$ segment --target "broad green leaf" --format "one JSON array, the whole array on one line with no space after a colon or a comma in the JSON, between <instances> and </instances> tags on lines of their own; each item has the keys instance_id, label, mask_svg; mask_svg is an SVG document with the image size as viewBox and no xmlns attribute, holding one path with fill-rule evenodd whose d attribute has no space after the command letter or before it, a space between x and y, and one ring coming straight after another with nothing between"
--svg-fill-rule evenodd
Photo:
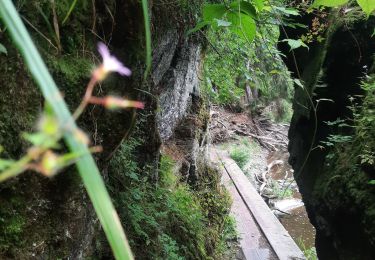
<instances>
[{"instance_id":1,"label":"broad green leaf","mask_svg":"<svg viewBox=\"0 0 375 260\"><path fill-rule=\"evenodd\" d=\"M230 27L231 31L235 33L239 36L250 42L254 40L256 33L256 25L254 20L248 15L231 12L227 14L227 17L228 21L232 23L232 26Z\"/></svg>"},{"instance_id":2,"label":"broad green leaf","mask_svg":"<svg viewBox=\"0 0 375 260\"><path fill-rule=\"evenodd\" d=\"M368 184L375 185L375 180L372 180L368 182L370 183Z\"/></svg>"},{"instance_id":3,"label":"broad green leaf","mask_svg":"<svg viewBox=\"0 0 375 260\"><path fill-rule=\"evenodd\" d=\"M299 10L297 10L293 8L277 7L275 7L273 8L283 13L284 15L289 16L289 15L296 16L300 15L298 11Z\"/></svg>"},{"instance_id":4,"label":"broad green leaf","mask_svg":"<svg viewBox=\"0 0 375 260\"><path fill-rule=\"evenodd\" d=\"M290 51L291 51L300 47L304 47L308 49L310 48L300 39L296 40L292 39L285 39L281 42L287 42L290 47Z\"/></svg>"},{"instance_id":5,"label":"broad green leaf","mask_svg":"<svg viewBox=\"0 0 375 260\"><path fill-rule=\"evenodd\" d=\"M250 16L254 19L258 18L257 17L257 12L255 8L251 3L244 1L237 1L239 2L234 2L230 4L230 6L233 10L235 12L239 12L244 13Z\"/></svg>"},{"instance_id":6,"label":"broad green leaf","mask_svg":"<svg viewBox=\"0 0 375 260\"><path fill-rule=\"evenodd\" d=\"M345 4L348 3L349 0L315 0L315 1L312 6L313 7L323 6L332 7L337 7ZM374 0L369 0L372 1Z\"/></svg>"},{"instance_id":7,"label":"broad green leaf","mask_svg":"<svg viewBox=\"0 0 375 260\"><path fill-rule=\"evenodd\" d=\"M205 4L203 8L203 20L209 22L213 21L215 18L218 19L222 19L222 18L227 11L227 8L222 4Z\"/></svg>"},{"instance_id":8,"label":"broad green leaf","mask_svg":"<svg viewBox=\"0 0 375 260\"><path fill-rule=\"evenodd\" d=\"M224 20L216 19L214 20L217 22L217 26L222 27L227 27L231 25L233 23Z\"/></svg>"},{"instance_id":9,"label":"broad green leaf","mask_svg":"<svg viewBox=\"0 0 375 260\"><path fill-rule=\"evenodd\" d=\"M7 55L7 48L6 50L5 46L0 43L0 53L3 53Z\"/></svg>"},{"instance_id":10,"label":"broad green leaf","mask_svg":"<svg viewBox=\"0 0 375 260\"><path fill-rule=\"evenodd\" d=\"M258 12L261 12L262 11L264 7L264 3L263 0L252 0L251 2L253 3L256 8Z\"/></svg>"},{"instance_id":11,"label":"broad green leaf","mask_svg":"<svg viewBox=\"0 0 375 260\"><path fill-rule=\"evenodd\" d=\"M211 24L211 22L209 21L201 21L197 23L195 27L191 29L186 32L186 35L189 35L196 32L200 30L206 26Z\"/></svg>"},{"instance_id":12,"label":"broad green leaf","mask_svg":"<svg viewBox=\"0 0 375 260\"><path fill-rule=\"evenodd\" d=\"M363 10L367 15L368 17L375 9L375 0L357 0L358 4L360 5Z\"/></svg>"}]
</instances>

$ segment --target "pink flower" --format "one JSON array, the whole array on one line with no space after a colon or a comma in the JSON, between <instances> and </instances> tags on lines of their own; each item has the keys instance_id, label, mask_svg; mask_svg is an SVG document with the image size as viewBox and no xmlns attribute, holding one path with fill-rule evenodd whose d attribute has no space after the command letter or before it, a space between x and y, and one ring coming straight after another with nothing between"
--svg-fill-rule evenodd
<instances>
[{"instance_id":1,"label":"pink flower","mask_svg":"<svg viewBox=\"0 0 375 260\"><path fill-rule=\"evenodd\" d=\"M101 105L109 109L127 108L131 107L141 109L145 108L144 107L144 103L139 101L135 101L113 96L107 96L103 98L93 97L89 98L89 102L93 104Z\"/></svg>"},{"instance_id":2,"label":"pink flower","mask_svg":"<svg viewBox=\"0 0 375 260\"><path fill-rule=\"evenodd\" d=\"M104 98L104 106L110 109L122 108L126 108L131 107L142 109L144 108L144 103L139 101L134 101L120 98L112 96L108 96Z\"/></svg>"},{"instance_id":3,"label":"pink flower","mask_svg":"<svg viewBox=\"0 0 375 260\"><path fill-rule=\"evenodd\" d=\"M104 43L100 42L98 44L98 50L102 57L103 61L100 67L97 68L94 72L94 77L98 80L100 81L106 78L107 75L111 72L116 72L124 76L130 76L131 74L131 70L123 65L117 58L111 55L107 47Z\"/></svg>"}]
</instances>

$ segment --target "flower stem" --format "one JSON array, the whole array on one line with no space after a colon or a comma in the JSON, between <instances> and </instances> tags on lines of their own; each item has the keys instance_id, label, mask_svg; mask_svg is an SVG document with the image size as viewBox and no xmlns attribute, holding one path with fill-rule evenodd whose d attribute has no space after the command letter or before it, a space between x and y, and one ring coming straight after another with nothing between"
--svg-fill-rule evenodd
<instances>
[{"instance_id":1,"label":"flower stem","mask_svg":"<svg viewBox=\"0 0 375 260\"><path fill-rule=\"evenodd\" d=\"M97 82L96 77L92 76L89 83L88 83L85 94L80 104L75 111L72 116L75 119L73 120L77 120L83 112L89 103L91 97L95 86Z\"/></svg>"}]
</instances>

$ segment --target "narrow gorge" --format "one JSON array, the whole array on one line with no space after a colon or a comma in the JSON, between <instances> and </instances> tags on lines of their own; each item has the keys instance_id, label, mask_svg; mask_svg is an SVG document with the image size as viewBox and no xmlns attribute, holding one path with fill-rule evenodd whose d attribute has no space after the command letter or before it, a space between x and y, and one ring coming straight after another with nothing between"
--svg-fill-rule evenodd
<instances>
[{"instance_id":1,"label":"narrow gorge","mask_svg":"<svg viewBox=\"0 0 375 260\"><path fill-rule=\"evenodd\" d=\"M209 151L223 150L246 176L251 188L256 190L282 223L306 259L375 260L375 75L375 30L374 5L371 1L289 0L173 0L84 0L80 1L38 0L3 0L0 6L0 259L224 259L249 259L239 230L244 226L233 213L233 207L244 195L240 189L223 185L224 164ZM39 90L38 73L42 74L36 57L32 63L26 59L32 49L32 41L48 69L60 92L51 97ZM281 259L259 221L253 215L260 235L273 253L260 255L252 259ZM295 218L274 204L291 199L301 210ZM69 120L61 121L51 101L67 104ZM101 176L77 165L92 155ZM88 175L104 181L104 190L91 191ZM70 147L69 137L79 142L90 152L81 154ZM115 236L125 240L124 247L116 248ZM55 135L51 144L45 137L52 131ZM129 243L128 258L120 256ZM72 130L69 119L80 128ZM116 211L104 212L113 206ZM108 192L110 200L103 199Z\"/></svg>"}]
</instances>

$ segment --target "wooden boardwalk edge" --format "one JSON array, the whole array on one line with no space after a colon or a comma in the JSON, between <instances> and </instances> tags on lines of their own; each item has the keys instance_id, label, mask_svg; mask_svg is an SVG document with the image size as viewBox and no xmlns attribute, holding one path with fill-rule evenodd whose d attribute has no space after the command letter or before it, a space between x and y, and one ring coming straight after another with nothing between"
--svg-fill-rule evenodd
<instances>
[{"instance_id":1,"label":"wooden boardwalk edge","mask_svg":"<svg viewBox=\"0 0 375 260\"><path fill-rule=\"evenodd\" d=\"M217 152L217 157L221 162L234 184L243 201L259 226L270 245L280 260L302 259L306 259L303 253L277 218L272 212L245 175L235 162L231 159L224 156Z\"/></svg>"}]
</instances>

